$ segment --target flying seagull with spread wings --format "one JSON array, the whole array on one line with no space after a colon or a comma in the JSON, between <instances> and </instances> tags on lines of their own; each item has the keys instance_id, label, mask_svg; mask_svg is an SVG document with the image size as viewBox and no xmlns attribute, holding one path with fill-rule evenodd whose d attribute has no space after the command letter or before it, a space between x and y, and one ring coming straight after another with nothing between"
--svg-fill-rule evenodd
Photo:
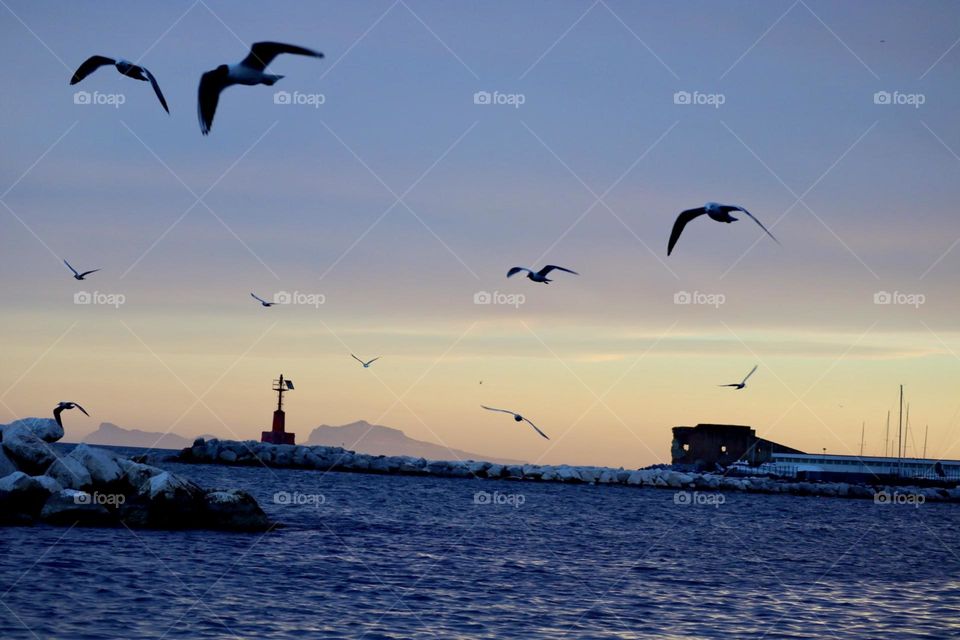
<instances>
[{"instance_id":1,"label":"flying seagull with spread wings","mask_svg":"<svg viewBox=\"0 0 960 640\"><path fill-rule=\"evenodd\" d=\"M53 409L53 414L56 421L61 428L63 427L61 416L61 413L66 410L77 408L86 415L89 416L86 410L78 404L73 402L59 402L57 406Z\"/></svg>"},{"instance_id":2,"label":"flying seagull with spread wings","mask_svg":"<svg viewBox=\"0 0 960 640\"><path fill-rule=\"evenodd\" d=\"M762 223L743 207L732 205L726 205L713 202L708 202L702 207L686 210L680 213L673 226L668 245L668 256L670 255L686 225L691 221L700 216L706 214L711 219L718 222L730 223L738 220L738 218L731 216L730 212L737 211L744 213L760 226L775 242L779 242Z\"/></svg>"},{"instance_id":3,"label":"flying seagull with spread wings","mask_svg":"<svg viewBox=\"0 0 960 640\"><path fill-rule=\"evenodd\" d=\"M515 412L507 410L489 407L484 405L480 405L483 408L490 411L506 413L512 415L516 422L520 422L525 421L540 435L549 441L549 437L543 432L530 420Z\"/></svg>"},{"instance_id":4,"label":"flying seagull with spread wings","mask_svg":"<svg viewBox=\"0 0 960 640\"><path fill-rule=\"evenodd\" d=\"M746 385L747 380L757 369L759 365L755 365L751 370L744 378L740 383L727 384L721 385L717 385L723 387L731 387L735 388L739 390L743 389Z\"/></svg>"},{"instance_id":5,"label":"flying seagull with spread wings","mask_svg":"<svg viewBox=\"0 0 960 640\"><path fill-rule=\"evenodd\" d=\"M113 65L121 74L134 79L150 82L162 107L169 115L169 108L158 84L155 78L150 71L143 67L123 59L115 59L98 55L93 55L83 62L71 78L70 84L75 85L91 74L102 66Z\"/></svg>"},{"instance_id":6,"label":"flying seagull with spread wings","mask_svg":"<svg viewBox=\"0 0 960 640\"><path fill-rule=\"evenodd\" d=\"M536 272L529 268L516 266L510 269L507 273L508 278L523 271L527 272L527 278L534 282L545 283L550 283L552 280L546 277L552 270L558 270L576 275L580 275L576 272L566 268L555 265L547 265Z\"/></svg>"},{"instance_id":7,"label":"flying seagull with spread wings","mask_svg":"<svg viewBox=\"0 0 960 640\"><path fill-rule=\"evenodd\" d=\"M352 357L362 364L363 368L368 368L374 362L380 358L379 356L370 360L365 362L353 354L351 354Z\"/></svg>"},{"instance_id":8,"label":"flying seagull with spread wings","mask_svg":"<svg viewBox=\"0 0 960 640\"><path fill-rule=\"evenodd\" d=\"M74 273L73 278L79 281L84 280L86 276L101 270L102 269L95 269L87 271L80 273L75 269L64 259L64 264Z\"/></svg>"},{"instance_id":9,"label":"flying seagull with spread wings","mask_svg":"<svg viewBox=\"0 0 960 640\"><path fill-rule=\"evenodd\" d=\"M251 292L250 295L256 300L264 307L269 307L274 306L277 302L269 302L263 299Z\"/></svg>"},{"instance_id":10,"label":"flying seagull with spread wings","mask_svg":"<svg viewBox=\"0 0 960 640\"><path fill-rule=\"evenodd\" d=\"M222 89L237 84L251 86L262 84L271 86L285 76L264 73L266 68L279 54L293 54L321 58L325 57L322 53L298 46L275 42L259 42L252 45L249 54L240 62L232 65L222 64L201 76L198 91L198 115L201 131L206 136L210 131Z\"/></svg>"}]
</instances>

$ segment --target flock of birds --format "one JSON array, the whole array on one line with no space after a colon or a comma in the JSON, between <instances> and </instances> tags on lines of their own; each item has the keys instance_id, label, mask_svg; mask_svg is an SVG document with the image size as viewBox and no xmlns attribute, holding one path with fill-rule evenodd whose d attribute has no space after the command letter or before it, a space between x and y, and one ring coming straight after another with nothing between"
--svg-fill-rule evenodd
<instances>
[{"instance_id":1,"label":"flock of birds","mask_svg":"<svg viewBox=\"0 0 960 640\"><path fill-rule=\"evenodd\" d=\"M285 76L266 73L266 69L279 54L290 54L318 58L325 57L321 52L290 44L266 41L254 43L245 59L235 64L222 64L202 74L198 85L197 112L201 134L209 135L222 91L232 85L262 85L271 86ZM74 86L102 67L113 66L121 75L150 83L163 109L169 114L170 110L156 78L149 70L142 66L124 59L93 55L83 62L73 75L69 83ZM671 255L680 236L688 223L704 214L716 222L729 223L739 220L730 213L739 211L752 219L770 238L780 244L770 231L744 207L708 202L704 206L681 211L673 225L667 247L667 256ZM578 276L575 270L556 265L547 265L536 271L527 267L517 266L510 268L506 274L508 278L525 271L526 278L536 283L549 284L553 280L547 276L556 270ZM510 414L516 422L526 422L542 437L549 440L548 436L531 421L518 412L481 405L484 410ZM61 401L54 410L55 420L62 426L61 411L76 408L89 415L78 403ZM79 272L65 260L63 261L78 282L101 269ZM717 386L732 387L738 390L745 388L747 380L756 370L755 366L741 382ZM263 307L268 308L278 304L259 297L251 291L250 296ZM351 354L367 370L379 357L365 361Z\"/></svg>"}]
</instances>

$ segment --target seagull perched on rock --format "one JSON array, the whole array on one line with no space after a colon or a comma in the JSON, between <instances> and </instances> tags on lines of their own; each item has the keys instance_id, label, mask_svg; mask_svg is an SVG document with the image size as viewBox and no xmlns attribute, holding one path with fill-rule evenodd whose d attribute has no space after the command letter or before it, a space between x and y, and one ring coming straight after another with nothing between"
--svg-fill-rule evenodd
<instances>
[{"instance_id":1,"label":"seagull perched on rock","mask_svg":"<svg viewBox=\"0 0 960 640\"><path fill-rule=\"evenodd\" d=\"M169 114L169 109L155 77L146 68L123 59L115 59L98 55L93 55L83 62L71 78L70 84L74 86L102 66L111 65L115 66L118 72L133 79L150 82L164 110Z\"/></svg>"},{"instance_id":2,"label":"seagull perched on rock","mask_svg":"<svg viewBox=\"0 0 960 640\"><path fill-rule=\"evenodd\" d=\"M351 354L352 357L362 364L363 368L368 368L374 362L380 358L379 356L370 360L365 362L353 354Z\"/></svg>"},{"instance_id":3,"label":"seagull perched on rock","mask_svg":"<svg viewBox=\"0 0 960 640\"><path fill-rule=\"evenodd\" d=\"M745 377L740 383L727 384L723 385L717 385L723 387L733 387L739 390L743 389L746 385L747 379L757 370L758 366L757 364L753 368Z\"/></svg>"},{"instance_id":4,"label":"seagull perched on rock","mask_svg":"<svg viewBox=\"0 0 960 640\"><path fill-rule=\"evenodd\" d=\"M63 427L61 416L61 414L64 410L68 410L76 408L78 409L86 415L89 416L86 410L78 404L73 402L59 402L57 406L53 409L53 414L56 421L61 428Z\"/></svg>"},{"instance_id":5,"label":"seagull perched on rock","mask_svg":"<svg viewBox=\"0 0 960 640\"><path fill-rule=\"evenodd\" d=\"M668 255L670 255L684 228L690 221L706 213L713 221L729 223L739 220L729 214L734 211L743 212L758 224L775 242L780 243L749 211L742 207L734 205L726 205L708 201L703 207L685 210L677 218L672 229L668 245Z\"/></svg>"},{"instance_id":6,"label":"seagull perched on rock","mask_svg":"<svg viewBox=\"0 0 960 640\"><path fill-rule=\"evenodd\" d=\"M552 280L546 277L552 270L558 270L576 275L580 275L576 272L566 268L554 265L547 265L536 272L528 268L519 266L511 268L507 274L508 278L520 272L527 271L527 278L535 282L546 283L550 283Z\"/></svg>"},{"instance_id":7,"label":"seagull perched on rock","mask_svg":"<svg viewBox=\"0 0 960 640\"><path fill-rule=\"evenodd\" d=\"M74 278L79 281L84 280L86 276L98 271L102 269L95 269L87 271L81 273L74 269L64 258L64 263L73 273Z\"/></svg>"},{"instance_id":8,"label":"seagull perched on rock","mask_svg":"<svg viewBox=\"0 0 960 640\"><path fill-rule=\"evenodd\" d=\"M231 65L222 64L201 76L198 91L198 117L203 135L207 135L211 128L221 91L232 85L239 84L251 86L261 84L271 86L285 76L264 73L265 69L278 54L292 54L323 58L322 53L294 45L274 42L259 42L252 45L249 53L241 62Z\"/></svg>"},{"instance_id":9,"label":"seagull perched on rock","mask_svg":"<svg viewBox=\"0 0 960 640\"><path fill-rule=\"evenodd\" d=\"M507 410L489 407L484 405L480 405L483 408L490 411L506 413L512 415L515 421L518 422L526 421L535 431L545 439L549 440L549 437L544 433L530 420L515 412Z\"/></svg>"},{"instance_id":10,"label":"seagull perched on rock","mask_svg":"<svg viewBox=\"0 0 960 640\"><path fill-rule=\"evenodd\" d=\"M250 295L256 300L264 307L269 307L274 306L277 302L269 302L259 297L251 292Z\"/></svg>"}]
</instances>

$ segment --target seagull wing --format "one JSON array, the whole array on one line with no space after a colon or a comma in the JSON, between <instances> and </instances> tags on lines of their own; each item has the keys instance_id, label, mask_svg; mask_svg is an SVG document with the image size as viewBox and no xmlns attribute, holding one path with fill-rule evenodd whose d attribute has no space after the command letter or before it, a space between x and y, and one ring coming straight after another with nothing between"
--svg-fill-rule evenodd
<instances>
[{"instance_id":1,"label":"seagull wing","mask_svg":"<svg viewBox=\"0 0 960 640\"><path fill-rule=\"evenodd\" d=\"M252 45L249 54L245 57L241 63L242 65L262 72L272 61L278 54L291 54L302 55L320 58L325 57L322 53L309 49L289 44L274 42L259 42Z\"/></svg>"},{"instance_id":2,"label":"seagull wing","mask_svg":"<svg viewBox=\"0 0 960 640\"><path fill-rule=\"evenodd\" d=\"M682 212L677 218L673 226L668 244L668 256L670 255L680 236L686 225L692 220L706 212L704 206L699 208L689 209Z\"/></svg>"},{"instance_id":3,"label":"seagull wing","mask_svg":"<svg viewBox=\"0 0 960 640\"><path fill-rule=\"evenodd\" d=\"M60 415L64 409L64 406L59 405L53 409L53 413L55 420L59 426L63 427L61 415Z\"/></svg>"},{"instance_id":4,"label":"seagull wing","mask_svg":"<svg viewBox=\"0 0 960 640\"><path fill-rule=\"evenodd\" d=\"M738 210L744 213L760 226L766 233L772 239L779 244L779 242L767 228L756 218L748 211L742 207L737 207L736 211Z\"/></svg>"},{"instance_id":5,"label":"seagull wing","mask_svg":"<svg viewBox=\"0 0 960 640\"><path fill-rule=\"evenodd\" d=\"M483 405L481 405L481 407L487 410L498 412L501 412L516 416L516 415L518 415L511 411L502 409L494 408Z\"/></svg>"},{"instance_id":6,"label":"seagull wing","mask_svg":"<svg viewBox=\"0 0 960 640\"><path fill-rule=\"evenodd\" d=\"M145 68L141 67L143 71L148 78L161 104L165 111L169 114L169 109L167 103L155 78L151 72Z\"/></svg>"},{"instance_id":7,"label":"seagull wing","mask_svg":"<svg viewBox=\"0 0 960 640\"><path fill-rule=\"evenodd\" d=\"M512 267L507 273L508 278L520 272L525 271L532 274L532 270L524 267Z\"/></svg>"},{"instance_id":8,"label":"seagull wing","mask_svg":"<svg viewBox=\"0 0 960 640\"><path fill-rule=\"evenodd\" d=\"M80 65L72 77L70 83L72 85L79 82L102 66L115 64L115 60L104 56L96 55L90 57Z\"/></svg>"},{"instance_id":9,"label":"seagull wing","mask_svg":"<svg viewBox=\"0 0 960 640\"><path fill-rule=\"evenodd\" d=\"M366 364L362 360L353 354L350 355L356 360L362 364Z\"/></svg>"},{"instance_id":10,"label":"seagull wing","mask_svg":"<svg viewBox=\"0 0 960 640\"><path fill-rule=\"evenodd\" d=\"M558 270L576 275L580 275L578 273L572 270L562 267L555 265L545 265L538 273L539 276L545 276L549 273L554 270Z\"/></svg>"},{"instance_id":11,"label":"seagull wing","mask_svg":"<svg viewBox=\"0 0 960 640\"><path fill-rule=\"evenodd\" d=\"M550 439L547 435L538 428L533 422L526 418L523 419L532 426L534 430L544 438L548 440Z\"/></svg>"},{"instance_id":12,"label":"seagull wing","mask_svg":"<svg viewBox=\"0 0 960 640\"><path fill-rule=\"evenodd\" d=\"M67 262L64 258L64 264L76 275L81 275Z\"/></svg>"},{"instance_id":13,"label":"seagull wing","mask_svg":"<svg viewBox=\"0 0 960 640\"><path fill-rule=\"evenodd\" d=\"M76 408L80 410L86 415L89 416L89 414L83 407L76 403L70 403Z\"/></svg>"},{"instance_id":14,"label":"seagull wing","mask_svg":"<svg viewBox=\"0 0 960 640\"><path fill-rule=\"evenodd\" d=\"M376 357L365 363L366 366L368 366L379 359L380 359L380 357Z\"/></svg>"},{"instance_id":15,"label":"seagull wing","mask_svg":"<svg viewBox=\"0 0 960 640\"><path fill-rule=\"evenodd\" d=\"M78 275L81 277L81 278L101 270L102 269L93 269L95 270L90 270L82 273Z\"/></svg>"},{"instance_id":16,"label":"seagull wing","mask_svg":"<svg viewBox=\"0 0 960 640\"><path fill-rule=\"evenodd\" d=\"M198 117L202 134L207 135L210 131L219 99L220 93L229 83L219 74L214 71L210 71L202 74L198 89Z\"/></svg>"},{"instance_id":17,"label":"seagull wing","mask_svg":"<svg viewBox=\"0 0 960 640\"><path fill-rule=\"evenodd\" d=\"M262 303L267 304L271 304L266 301L258 296L251 292L250 294L253 298Z\"/></svg>"},{"instance_id":18,"label":"seagull wing","mask_svg":"<svg viewBox=\"0 0 960 640\"><path fill-rule=\"evenodd\" d=\"M732 384L726 384L718 385L716 386L723 387L736 387L740 385L738 383L734 383Z\"/></svg>"},{"instance_id":19,"label":"seagull wing","mask_svg":"<svg viewBox=\"0 0 960 640\"><path fill-rule=\"evenodd\" d=\"M742 383L746 383L747 379L757 370L758 366L759 365L755 365L753 368L747 375L743 380Z\"/></svg>"}]
</instances>

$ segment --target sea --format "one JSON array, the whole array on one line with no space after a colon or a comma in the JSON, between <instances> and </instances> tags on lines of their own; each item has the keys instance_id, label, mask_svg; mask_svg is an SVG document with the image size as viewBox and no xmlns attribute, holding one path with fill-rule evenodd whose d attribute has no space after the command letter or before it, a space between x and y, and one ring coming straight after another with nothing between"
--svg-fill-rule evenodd
<instances>
[{"instance_id":1,"label":"sea","mask_svg":"<svg viewBox=\"0 0 960 640\"><path fill-rule=\"evenodd\" d=\"M714 494L643 488L420 477L163 463L164 467L208 487L241 488L251 493L280 526L266 533L70 528L39 526L0 528L0 639L342 638L347 639L469 638L960 638L960 506L903 500L875 501L732 493Z\"/></svg>"}]
</instances>

